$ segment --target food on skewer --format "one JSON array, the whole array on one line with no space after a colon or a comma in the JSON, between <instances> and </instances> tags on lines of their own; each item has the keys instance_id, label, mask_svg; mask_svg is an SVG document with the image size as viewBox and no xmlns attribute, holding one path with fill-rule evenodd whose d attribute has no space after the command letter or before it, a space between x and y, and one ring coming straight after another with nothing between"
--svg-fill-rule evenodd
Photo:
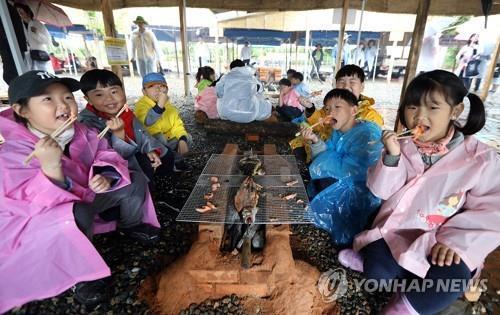
<instances>
[{"instance_id":1,"label":"food on skewer","mask_svg":"<svg viewBox=\"0 0 500 315\"><path fill-rule=\"evenodd\" d=\"M415 140L419 138L425 133L426 129L424 125L419 124L414 128L412 130L412 138Z\"/></svg>"},{"instance_id":2,"label":"food on skewer","mask_svg":"<svg viewBox=\"0 0 500 315\"><path fill-rule=\"evenodd\" d=\"M217 208L217 206L213 203L209 201L207 201L207 206L211 208L212 210L216 210Z\"/></svg>"},{"instance_id":3,"label":"food on skewer","mask_svg":"<svg viewBox=\"0 0 500 315\"><path fill-rule=\"evenodd\" d=\"M291 193L293 194L286 195L282 197L284 200L290 200L294 199L297 195L297 193Z\"/></svg>"},{"instance_id":4,"label":"food on skewer","mask_svg":"<svg viewBox=\"0 0 500 315\"><path fill-rule=\"evenodd\" d=\"M213 198L214 194L212 192L208 192L210 193L206 193L204 196L204 199L207 200L211 200Z\"/></svg>"},{"instance_id":5,"label":"food on skewer","mask_svg":"<svg viewBox=\"0 0 500 315\"><path fill-rule=\"evenodd\" d=\"M213 176L211 177L210 178L211 183L218 183L219 181L218 177Z\"/></svg>"},{"instance_id":6,"label":"food on skewer","mask_svg":"<svg viewBox=\"0 0 500 315\"><path fill-rule=\"evenodd\" d=\"M202 206L195 209L195 210L200 213L205 213L210 211L213 210L210 206L206 205L204 205Z\"/></svg>"},{"instance_id":7,"label":"food on skewer","mask_svg":"<svg viewBox=\"0 0 500 315\"><path fill-rule=\"evenodd\" d=\"M304 201L301 199L297 199L296 202L298 204L304 204Z\"/></svg>"},{"instance_id":8,"label":"food on skewer","mask_svg":"<svg viewBox=\"0 0 500 315\"><path fill-rule=\"evenodd\" d=\"M211 188L212 192L216 191L221 185L220 183L213 183L211 186Z\"/></svg>"},{"instance_id":9,"label":"food on skewer","mask_svg":"<svg viewBox=\"0 0 500 315\"><path fill-rule=\"evenodd\" d=\"M294 180L289 182L288 183L287 181L286 186L291 187L297 184L298 184L298 180Z\"/></svg>"}]
</instances>

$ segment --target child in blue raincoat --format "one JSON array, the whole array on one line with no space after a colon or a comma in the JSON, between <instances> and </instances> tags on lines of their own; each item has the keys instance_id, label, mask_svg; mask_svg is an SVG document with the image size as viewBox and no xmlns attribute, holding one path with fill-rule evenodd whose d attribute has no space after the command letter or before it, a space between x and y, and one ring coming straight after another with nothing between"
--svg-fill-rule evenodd
<instances>
[{"instance_id":1,"label":"child in blue raincoat","mask_svg":"<svg viewBox=\"0 0 500 315\"><path fill-rule=\"evenodd\" d=\"M334 130L330 138L324 143L309 127L302 131L304 139L313 142L311 146L313 159L309 169L312 181L307 189L312 200L310 205L314 216L314 223L321 228L329 232L333 242L342 247L351 246L354 236L363 230L380 206L380 200L371 193L366 186L367 169L378 161L382 147L380 142L381 130L378 125L369 121L355 119L358 109L356 97L349 90L334 89L327 93L324 99L324 103L327 113L323 123L331 125Z\"/></svg>"}]
</instances>

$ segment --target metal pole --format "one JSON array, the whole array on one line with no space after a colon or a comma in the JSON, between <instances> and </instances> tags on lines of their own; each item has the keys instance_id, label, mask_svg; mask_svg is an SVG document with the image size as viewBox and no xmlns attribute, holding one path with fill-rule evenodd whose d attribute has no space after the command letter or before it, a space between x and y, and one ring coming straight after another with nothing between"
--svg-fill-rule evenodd
<instances>
[{"instance_id":1,"label":"metal pole","mask_svg":"<svg viewBox=\"0 0 500 315\"><path fill-rule=\"evenodd\" d=\"M25 64L18 44L10 14L7 5L7 1L0 1L0 16L6 35L9 47L10 47L12 56L15 64L18 75L20 75L26 71L26 64ZM4 45L4 43L1 44Z\"/></svg>"},{"instance_id":2,"label":"metal pole","mask_svg":"<svg viewBox=\"0 0 500 315\"><path fill-rule=\"evenodd\" d=\"M361 33L363 20L363 17L365 9L365 5L367 0L362 0L362 9L360 19L358 34L357 39L357 47L359 46L361 37Z\"/></svg>"},{"instance_id":3,"label":"metal pole","mask_svg":"<svg viewBox=\"0 0 500 315\"><path fill-rule=\"evenodd\" d=\"M380 42L380 37L377 41L377 49L376 56L373 67L373 76L372 80L374 83L376 76L377 65L379 52Z\"/></svg>"}]
</instances>

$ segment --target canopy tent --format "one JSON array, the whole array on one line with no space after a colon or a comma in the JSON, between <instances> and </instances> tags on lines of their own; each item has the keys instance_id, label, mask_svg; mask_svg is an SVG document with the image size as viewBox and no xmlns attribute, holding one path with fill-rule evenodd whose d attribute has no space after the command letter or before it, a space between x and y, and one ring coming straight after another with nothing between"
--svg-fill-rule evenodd
<instances>
[{"instance_id":1,"label":"canopy tent","mask_svg":"<svg viewBox=\"0 0 500 315\"><path fill-rule=\"evenodd\" d=\"M320 44L324 47L332 47L337 44L338 39L339 35L339 31L319 31L310 31L310 35L312 46L315 46L316 44ZM377 40L381 38L381 32L361 31L361 40L367 41L372 39ZM305 45L306 37L305 32L299 32L298 43L300 45ZM357 38L358 31L347 31L348 36L351 38Z\"/></svg>"},{"instance_id":2,"label":"canopy tent","mask_svg":"<svg viewBox=\"0 0 500 315\"><path fill-rule=\"evenodd\" d=\"M159 25L148 25L147 28L151 30L155 35L158 41L175 42L173 41L179 40L181 31L180 27L175 26ZM189 41L197 41L198 37L207 38L209 35L209 27L187 27L186 31L187 33L187 37Z\"/></svg>"},{"instance_id":3,"label":"canopy tent","mask_svg":"<svg viewBox=\"0 0 500 315\"><path fill-rule=\"evenodd\" d=\"M293 32L288 32L272 30L260 29L254 29L232 28L224 29L223 35L227 38L234 42L242 43L248 41L253 45L280 46L284 42L291 38Z\"/></svg>"},{"instance_id":4,"label":"canopy tent","mask_svg":"<svg viewBox=\"0 0 500 315\"><path fill-rule=\"evenodd\" d=\"M330 8L341 8L343 5L343 0L301 0L291 1L283 0L273 1L251 0L235 0L231 1L209 0L190 0L187 6L195 8L203 8L248 11L285 11L310 10ZM453 0L433 0L429 9L429 15L473 15L478 16L483 14L480 0L459 1ZM367 1L364 10L385 13L408 13L413 14L417 12L419 1L397 0L378 0L374 1ZM175 7L179 6L179 0L109 0L113 9L127 8L132 7L156 7L160 6L167 7ZM90 0L86 1L76 0L54 0L53 3L86 10L101 10L101 0ZM349 9L362 9L362 0L350 0ZM500 14L500 2L494 1L490 14Z\"/></svg>"},{"instance_id":5,"label":"canopy tent","mask_svg":"<svg viewBox=\"0 0 500 315\"><path fill-rule=\"evenodd\" d=\"M94 38L94 32L90 30L89 30L83 25L79 24L75 24L71 26L63 28L64 27L59 27L47 24L45 26L49 32L54 38L61 39L66 38L67 33L73 33L85 35L85 40L93 40Z\"/></svg>"}]
</instances>

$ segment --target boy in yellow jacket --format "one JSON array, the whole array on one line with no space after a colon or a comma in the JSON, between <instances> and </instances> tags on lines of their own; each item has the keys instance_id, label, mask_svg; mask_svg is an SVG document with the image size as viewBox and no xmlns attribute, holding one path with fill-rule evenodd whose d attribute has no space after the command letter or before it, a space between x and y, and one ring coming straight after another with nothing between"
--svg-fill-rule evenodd
<instances>
[{"instance_id":1,"label":"boy in yellow jacket","mask_svg":"<svg viewBox=\"0 0 500 315\"><path fill-rule=\"evenodd\" d=\"M361 94L364 88L365 75L363 70L357 65L350 64L340 68L335 77L336 81L336 88L346 89L352 92L358 99L358 111L356 117L358 119L371 121L383 128L384 122L382 117L373 106L376 103L374 99ZM300 135L289 142L296 156L308 163L311 159L310 148ZM327 115L325 107L318 110L312 109L306 109L307 123L310 125L317 123ZM323 141L326 141L330 136L332 132L332 126L320 124L314 127L313 131L320 136Z\"/></svg>"},{"instance_id":2,"label":"boy in yellow jacket","mask_svg":"<svg viewBox=\"0 0 500 315\"><path fill-rule=\"evenodd\" d=\"M185 128L178 111L169 100L168 93L168 86L166 81L162 74L158 73L149 73L143 77L143 92L144 96L137 101L135 105L135 113L137 117L146 127L149 133L171 149L177 151L175 167L179 170L187 168L181 157L186 154L189 150L188 142L190 142L190 137Z\"/></svg>"}]
</instances>

